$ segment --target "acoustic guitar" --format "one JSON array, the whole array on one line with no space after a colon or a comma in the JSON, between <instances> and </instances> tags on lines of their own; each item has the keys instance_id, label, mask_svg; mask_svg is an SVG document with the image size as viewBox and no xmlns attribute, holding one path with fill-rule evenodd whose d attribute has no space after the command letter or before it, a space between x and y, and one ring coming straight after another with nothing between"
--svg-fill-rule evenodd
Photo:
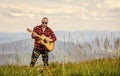
<instances>
[{"instance_id":1,"label":"acoustic guitar","mask_svg":"<svg viewBox=\"0 0 120 76\"><path fill-rule=\"evenodd\" d=\"M50 38L45 36L46 35L39 35L35 32L28 28L27 27L27 31L31 33L33 33L37 35L38 38L39 36L40 40L38 42L46 47L49 52L53 51L55 44L54 42L48 42L45 40L52 40Z\"/></svg>"}]
</instances>

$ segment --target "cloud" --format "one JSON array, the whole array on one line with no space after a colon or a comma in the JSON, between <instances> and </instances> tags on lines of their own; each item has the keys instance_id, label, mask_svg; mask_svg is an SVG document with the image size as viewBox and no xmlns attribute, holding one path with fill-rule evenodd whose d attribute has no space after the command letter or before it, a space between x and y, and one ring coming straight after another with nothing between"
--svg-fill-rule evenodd
<instances>
[{"instance_id":1,"label":"cloud","mask_svg":"<svg viewBox=\"0 0 120 76\"><path fill-rule=\"evenodd\" d=\"M91 30L93 25L93 27L97 26L97 24L102 23L100 24L106 25L110 24L112 26L116 21L116 25L119 25L118 21L120 20L120 13L119 8L120 10L119 0L83 0L75 0L77 1L71 0L54 0L48 1L50 0L40 1L41 0L36 1L30 0L30 3L29 0L22 0L18 1L14 0L11 2L10 0L2 0L2 3L0 3L0 24L3 24L7 26L10 24L15 25L20 25L31 24L31 27L33 24L40 23L40 17L41 19L44 15L45 16L49 17L50 21L52 22L51 25L63 25L62 27L60 26L59 28L55 26L54 28L58 30L65 29L69 26L70 28L71 29L77 29L75 28L80 26L79 25L83 26L87 26L83 28L84 29L86 28L90 29L89 28L88 24L89 26L91 23ZM76 27L71 26L73 25L76 25ZM82 28L76 28L78 29L82 29ZM67 25L69 25L68 26L64 26ZM10 3L8 2L10 1ZM6 23L8 24L5 24Z\"/></svg>"},{"instance_id":2,"label":"cloud","mask_svg":"<svg viewBox=\"0 0 120 76\"><path fill-rule=\"evenodd\" d=\"M8 5L10 4L2 4L1 6L0 4L0 8L4 10L1 11L2 14L8 16L9 17L13 16L14 17L22 17L20 18L25 17L31 18L32 16L32 18L37 17L37 16L46 14L47 15L57 16L64 15L62 16L67 16L67 19L69 15L69 18L75 15L76 14L84 15L83 14L85 13L85 9L82 7L75 5L76 6L66 5L62 5L60 6L55 4L53 5L44 6L44 9L43 6L34 6L30 5L16 4ZM7 14L4 14L5 13Z\"/></svg>"},{"instance_id":3,"label":"cloud","mask_svg":"<svg viewBox=\"0 0 120 76\"><path fill-rule=\"evenodd\" d=\"M109 9L120 8L120 0L105 0L105 4L109 7L111 8Z\"/></svg>"},{"instance_id":4,"label":"cloud","mask_svg":"<svg viewBox=\"0 0 120 76\"><path fill-rule=\"evenodd\" d=\"M98 21L118 21L120 17L120 10L119 12L120 4L120 0L95 0L91 3L86 3L87 7L87 9L89 12L88 16L92 18L91 19ZM93 5L94 3L94 7ZM91 9L88 9L89 8Z\"/></svg>"}]
</instances>

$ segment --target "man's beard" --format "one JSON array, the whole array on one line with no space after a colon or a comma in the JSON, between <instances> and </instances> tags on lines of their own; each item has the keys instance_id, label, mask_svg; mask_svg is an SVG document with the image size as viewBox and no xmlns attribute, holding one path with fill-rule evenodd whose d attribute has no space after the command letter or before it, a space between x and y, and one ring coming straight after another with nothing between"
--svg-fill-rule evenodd
<instances>
[{"instance_id":1,"label":"man's beard","mask_svg":"<svg viewBox=\"0 0 120 76\"><path fill-rule=\"evenodd\" d=\"M47 25L42 25L43 28L47 27Z\"/></svg>"}]
</instances>

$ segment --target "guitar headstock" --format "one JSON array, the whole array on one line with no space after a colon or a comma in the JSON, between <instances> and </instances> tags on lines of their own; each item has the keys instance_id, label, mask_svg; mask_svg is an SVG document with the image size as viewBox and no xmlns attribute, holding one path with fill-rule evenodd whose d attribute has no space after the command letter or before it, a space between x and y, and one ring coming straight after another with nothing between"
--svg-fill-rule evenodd
<instances>
[{"instance_id":1,"label":"guitar headstock","mask_svg":"<svg viewBox=\"0 0 120 76\"><path fill-rule=\"evenodd\" d=\"M27 28L26 30L31 33L33 32L31 29Z\"/></svg>"}]
</instances>

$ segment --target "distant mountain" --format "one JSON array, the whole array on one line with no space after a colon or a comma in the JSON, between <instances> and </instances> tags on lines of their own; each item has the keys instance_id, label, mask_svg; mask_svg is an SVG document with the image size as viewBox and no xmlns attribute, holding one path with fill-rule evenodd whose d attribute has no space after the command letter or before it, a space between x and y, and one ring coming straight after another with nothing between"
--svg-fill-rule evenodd
<instances>
[{"instance_id":1,"label":"distant mountain","mask_svg":"<svg viewBox=\"0 0 120 76\"><path fill-rule=\"evenodd\" d=\"M0 46L0 60L1 60L0 64L6 64L6 61L8 64L12 63L16 63L16 61L20 63L21 64L29 64L33 48L34 44L32 43L34 43L33 39L23 39L25 40L13 41L15 42L1 43ZM62 61L63 58L66 53L67 55L67 52L66 48L70 48L70 46L76 45L72 43L61 42L63 41L57 41L55 47L54 51L52 52L50 52L50 61L60 61L58 62ZM28 58L27 60L25 59ZM4 61L3 59L4 57Z\"/></svg>"},{"instance_id":2,"label":"distant mountain","mask_svg":"<svg viewBox=\"0 0 120 76\"><path fill-rule=\"evenodd\" d=\"M101 39L105 39L106 37L109 38L114 38L112 37L116 38L120 38L120 31L112 31L114 32L108 31L70 31L72 32L64 31L55 31L56 37L57 35L57 40L68 42L74 42L74 43L78 42L82 42L86 40L87 41L91 41L95 39L97 37ZM27 39L31 39L31 34L26 32L26 33L19 32L17 33L0 33L0 43L4 43L9 42L20 40Z\"/></svg>"},{"instance_id":3,"label":"distant mountain","mask_svg":"<svg viewBox=\"0 0 120 76\"><path fill-rule=\"evenodd\" d=\"M69 32L61 31L57 31L56 33L57 37L59 40L68 42L69 41L76 43L77 41L80 42L84 42L85 40L89 42L93 41L93 39L94 41L97 36L99 39L103 39L103 41L106 37L109 38L116 38L114 39L119 38L120 38L120 31L112 31L114 32L110 31L75 31Z\"/></svg>"},{"instance_id":4,"label":"distant mountain","mask_svg":"<svg viewBox=\"0 0 120 76\"><path fill-rule=\"evenodd\" d=\"M16 41L26 39L30 39L31 38L29 33L25 33L20 32L16 33L0 33L0 43L4 43Z\"/></svg>"},{"instance_id":5,"label":"distant mountain","mask_svg":"<svg viewBox=\"0 0 120 76\"><path fill-rule=\"evenodd\" d=\"M113 52L114 52L115 48L114 44L116 40L120 41L120 32L114 32L104 31L100 32L96 31L78 31L70 32L59 31L55 32L55 33L57 37L57 40L54 51L50 52L49 55L50 56L49 59L50 63L52 61L63 62L61 61L70 62L79 62L84 61L90 59L97 58L110 57L108 56L113 57L115 56ZM34 44L33 44L34 42L32 38L31 39L31 34L27 33L0 33L0 60L1 60L0 64L13 64L17 63L21 64L25 64L29 65ZM110 45L106 46L108 49L108 51L106 53L105 47L105 43L103 43L107 40L109 41L106 43ZM41 63L41 56L38 60L39 63ZM120 49L120 43L118 43L118 49Z\"/></svg>"}]
</instances>

